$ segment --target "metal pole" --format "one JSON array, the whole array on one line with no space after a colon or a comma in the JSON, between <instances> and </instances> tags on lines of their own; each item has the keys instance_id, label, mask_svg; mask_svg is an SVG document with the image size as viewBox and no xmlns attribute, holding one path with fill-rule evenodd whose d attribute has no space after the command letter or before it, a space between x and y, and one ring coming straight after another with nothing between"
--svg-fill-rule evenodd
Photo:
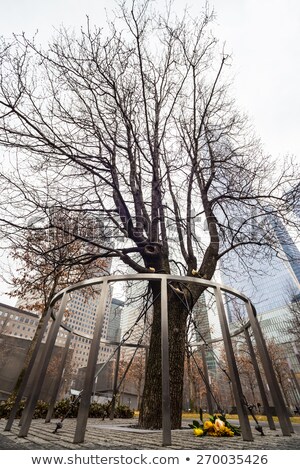
<instances>
[{"instance_id":1,"label":"metal pole","mask_svg":"<svg viewBox=\"0 0 300 470\"><path fill-rule=\"evenodd\" d=\"M98 379L98 375L95 375L93 386L92 398L91 399L92 402L96 402L96 390Z\"/></svg>"},{"instance_id":2,"label":"metal pole","mask_svg":"<svg viewBox=\"0 0 300 470\"><path fill-rule=\"evenodd\" d=\"M41 352L35 365L34 365L30 379L33 387L33 393L36 389L37 385L41 379L41 366L45 360L47 356L47 347L49 338L52 336L55 326L55 321L52 321L51 326L50 324L49 330L45 344L43 348L41 348ZM27 400L18 425L22 427L24 422L27 418L29 409L30 408L29 403L32 397L32 391ZM50 357L51 357L52 352L51 350Z\"/></svg>"},{"instance_id":3,"label":"metal pole","mask_svg":"<svg viewBox=\"0 0 300 470\"><path fill-rule=\"evenodd\" d=\"M37 401L39 397L46 373L49 362L52 354L56 339L63 317L68 300L68 294L64 292L60 305L59 310L50 330L48 336L45 346L44 351L40 360L36 376L34 381L33 388L31 395L28 401L24 410L24 418L22 419L22 423L18 437L26 437L31 423Z\"/></svg>"},{"instance_id":4,"label":"metal pole","mask_svg":"<svg viewBox=\"0 0 300 470\"><path fill-rule=\"evenodd\" d=\"M168 323L168 303L167 282L167 278L163 277L161 280L161 349L162 371L162 428L163 432L162 445L167 446L171 445L171 425L170 402L170 391L169 368L169 356Z\"/></svg>"},{"instance_id":5,"label":"metal pole","mask_svg":"<svg viewBox=\"0 0 300 470\"><path fill-rule=\"evenodd\" d=\"M203 374L204 372L207 399L208 409L210 415L213 415L213 407L211 394L211 390L209 384L209 377L207 365L206 357L205 344L201 345L201 351L203 367Z\"/></svg>"},{"instance_id":6,"label":"metal pole","mask_svg":"<svg viewBox=\"0 0 300 470\"><path fill-rule=\"evenodd\" d=\"M224 306L221 291L219 287L215 287L215 293L216 303L220 321L222 333L229 370L232 386L234 396L238 414L240 423L243 440L248 441L253 441L253 438L246 408L243 401L242 402L243 393L241 385L237 366L234 355L231 339Z\"/></svg>"},{"instance_id":7,"label":"metal pole","mask_svg":"<svg viewBox=\"0 0 300 470\"><path fill-rule=\"evenodd\" d=\"M112 420L114 419L115 406L116 402L116 397L118 390L118 380L119 366L121 351L121 347L119 347L117 351L116 361L114 373L113 393L112 397L110 415L109 417L111 421Z\"/></svg>"},{"instance_id":8,"label":"metal pole","mask_svg":"<svg viewBox=\"0 0 300 470\"><path fill-rule=\"evenodd\" d=\"M73 443L79 443L84 442L85 433L86 429L93 386L95 375L100 343L102 331L107 298L109 290L109 285L106 279L102 284L101 294L96 313L96 321L93 338L91 344L87 367L81 399L79 408L75 433Z\"/></svg>"},{"instance_id":9,"label":"metal pole","mask_svg":"<svg viewBox=\"0 0 300 470\"><path fill-rule=\"evenodd\" d=\"M247 327L246 329L245 327L244 332L250 355L256 378L260 393L264 409L265 414L266 414L270 429L275 430L276 428L266 394L263 383L256 357Z\"/></svg>"},{"instance_id":10,"label":"metal pole","mask_svg":"<svg viewBox=\"0 0 300 470\"><path fill-rule=\"evenodd\" d=\"M29 363L22 380L14 403L4 430L6 431L10 431L19 408L19 405L24 395L27 384L32 373L34 374L37 367L36 361L39 350L51 315L52 310L53 309L49 308L46 314L41 328L38 335L35 347L32 353Z\"/></svg>"},{"instance_id":11,"label":"metal pole","mask_svg":"<svg viewBox=\"0 0 300 470\"><path fill-rule=\"evenodd\" d=\"M41 387L44 380L41 375L41 368L48 355L48 350L47 352L48 344L48 340L52 337L54 330L56 327L55 321L53 320L49 328L49 330L45 344L43 348L41 348L41 353L38 358L35 365L34 364L33 370L31 376L31 382L33 387L33 391L35 391L38 383L42 380ZM23 411L19 422L19 426L22 427L23 424L27 417L29 408L29 403L32 397L32 391L26 402L25 407ZM50 353L49 362L52 353L52 349Z\"/></svg>"},{"instance_id":12,"label":"metal pole","mask_svg":"<svg viewBox=\"0 0 300 470\"><path fill-rule=\"evenodd\" d=\"M250 322L258 350L272 398L282 431L283 435L290 436L293 429L289 419L286 407L273 367L260 326L256 317L255 316L250 302L246 302L246 306Z\"/></svg>"},{"instance_id":13,"label":"metal pole","mask_svg":"<svg viewBox=\"0 0 300 470\"><path fill-rule=\"evenodd\" d=\"M61 382L61 380L65 366L72 336L72 332L68 332L67 338L65 344L63 353L59 366L57 373L56 383L55 384L54 389L51 400L49 406L45 422L46 423L50 422L53 414L55 403L57 399L58 394Z\"/></svg>"}]
</instances>

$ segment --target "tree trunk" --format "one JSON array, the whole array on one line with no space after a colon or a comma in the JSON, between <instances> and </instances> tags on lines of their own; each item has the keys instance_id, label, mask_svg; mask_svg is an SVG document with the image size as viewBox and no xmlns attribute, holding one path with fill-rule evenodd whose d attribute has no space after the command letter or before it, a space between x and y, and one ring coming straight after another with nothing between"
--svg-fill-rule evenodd
<instances>
[{"instance_id":1,"label":"tree trunk","mask_svg":"<svg viewBox=\"0 0 300 470\"><path fill-rule=\"evenodd\" d=\"M183 390L184 364L185 354L186 329L188 312L184 305L176 295L168 290L169 336L169 352L170 374L171 428L174 429L179 429L181 425ZM160 429L162 426L162 386L161 363L161 300L159 295L153 305L153 321L148 359L145 378L145 383L141 406L139 421L140 427L148 429ZM154 300L160 292L160 285L156 282L150 283Z\"/></svg>"}]
</instances>

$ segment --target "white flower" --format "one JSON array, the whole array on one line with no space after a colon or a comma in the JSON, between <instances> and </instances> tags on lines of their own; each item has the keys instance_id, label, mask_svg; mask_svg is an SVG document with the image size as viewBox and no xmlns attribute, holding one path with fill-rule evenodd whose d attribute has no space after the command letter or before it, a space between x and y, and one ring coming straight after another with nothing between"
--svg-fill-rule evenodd
<instances>
[{"instance_id":1,"label":"white flower","mask_svg":"<svg viewBox=\"0 0 300 470\"><path fill-rule=\"evenodd\" d=\"M221 419L217 418L214 423L215 426L217 430L220 430L225 427L225 424Z\"/></svg>"}]
</instances>

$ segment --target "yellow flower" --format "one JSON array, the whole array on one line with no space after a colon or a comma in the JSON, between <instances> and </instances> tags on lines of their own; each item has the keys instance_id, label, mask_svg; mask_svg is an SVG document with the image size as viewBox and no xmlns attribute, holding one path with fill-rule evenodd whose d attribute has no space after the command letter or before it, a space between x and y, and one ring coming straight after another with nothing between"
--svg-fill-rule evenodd
<instances>
[{"instance_id":1,"label":"yellow flower","mask_svg":"<svg viewBox=\"0 0 300 470\"><path fill-rule=\"evenodd\" d=\"M210 421L205 421L203 428L204 426L204 430L208 430L214 428L214 424Z\"/></svg>"},{"instance_id":2,"label":"yellow flower","mask_svg":"<svg viewBox=\"0 0 300 470\"><path fill-rule=\"evenodd\" d=\"M223 432L225 436L229 436L230 437L234 436L234 432L230 429L228 427L224 427Z\"/></svg>"},{"instance_id":3,"label":"yellow flower","mask_svg":"<svg viewBox=\"0 0 300 470\"><path fill-rule=\"evenodd\" d=\"M224 421L224 415L214 415L211 419L204 422L203 426L193 428L194 435L198 436L202 436L206 434L210 436L218 437L227 436L231 437L235 435L235 432L230 428L230 424ZM199 422L195 422L196 425L199 426Z\"/></svg>"},{"instance_id":4,"label":"yellow flower","mask_svg":"<svg viewBox=\"0 0 300 470\"><path fill-rule=\"evenodd\" d=\"M203 430L200 428L194 428L193 433L194 431L194 435L198 436L202 436L203 434Z\"/></svg>"}]
</instances>

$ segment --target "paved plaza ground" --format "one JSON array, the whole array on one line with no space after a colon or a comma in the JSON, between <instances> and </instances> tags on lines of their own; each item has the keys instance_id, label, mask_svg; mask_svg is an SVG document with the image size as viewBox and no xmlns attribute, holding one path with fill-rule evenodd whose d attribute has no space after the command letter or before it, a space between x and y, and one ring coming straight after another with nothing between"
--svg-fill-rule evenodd
<instances>
[{"instance_id":1,"label":"paved plaza ground","mask_svg":"<svg viewBox=\"0 0 300 470\"><path fill-rule=\"evenodd\" d=\"M162 444L162 431L149 431L136 429L137 419L117 419L113 420L89 419L84 444L73 444L76 419L66 419L63 424L63 428L59 430L57 434L53 434L57 420L47 424L41 419L33 420L27 438L18 438L18 421L15 422L10 432L4 432L6 420L0 419L0 449L59 450L83 450L87 449L102 450L137 450L166 449ZM254 442L243 441L242 437L210 437L206 436L201 438L194 436L192 431L187 426L190 421L184 420L183 429L172 431L172 445L167 449L181 450L246 450L250 449L263 450L300 450L300 426L296 424L295 428L296 432L289 437L283 436L277 423L277 430L273 431L264 426L265 436L261 436L253 427Z\"/></svg>"}]
</instances>

